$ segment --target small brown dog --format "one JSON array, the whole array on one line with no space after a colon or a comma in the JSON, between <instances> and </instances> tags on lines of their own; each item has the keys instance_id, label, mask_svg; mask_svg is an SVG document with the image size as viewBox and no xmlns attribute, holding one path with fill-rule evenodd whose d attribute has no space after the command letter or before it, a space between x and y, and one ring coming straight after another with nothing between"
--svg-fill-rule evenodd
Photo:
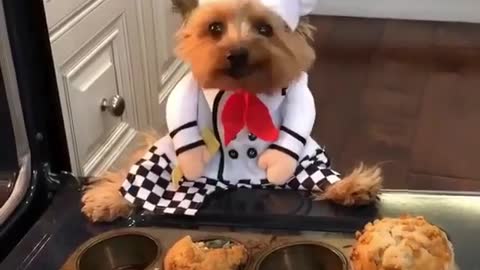
<instances>
[{"instance_id":1,"label":"small brown dog","mask_svg":"<svg viewBox=\"0 0 480 270\"><path fill-rule=\"evenodd\" d=\"M181 214L194 215L207 195L231 187L264 187L270 185L312 191L320 199L330 200L347 206L368 204L375 200L380 190L382 181L381 171L379 167L367 168L362 165L342 179L330 167L329 161L324 151L310 136L315 118L315 107L312 95L308 88L308 71L315 59L315 52L309 43L314 29L303 16L312 8L315 1L307 0L172 0L176 9L184 16L184 22L178 33L177 56L190 65L191 71L173 91L167 103L167 119L170 135L160 139L150 137L145 147L132 157L132 163L138 161L128 172L129 165L124 171L110 172L88 186L82 199L84 205L82 212L93 222L109 221L128 216L135 205L151 210L160 208L165 214ZM183 181L178 188L178 180Z\"/></svg>"}]
</instances>

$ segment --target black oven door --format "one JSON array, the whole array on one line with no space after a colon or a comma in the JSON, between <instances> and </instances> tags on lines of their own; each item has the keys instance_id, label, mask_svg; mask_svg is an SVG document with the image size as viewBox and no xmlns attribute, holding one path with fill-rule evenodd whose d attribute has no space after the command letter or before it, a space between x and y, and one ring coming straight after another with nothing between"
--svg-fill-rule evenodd
<instances>
[{"instance_id":1,"label":"black oven door","mask_svg":"<svg viewBox=\"0 0 480 270\"><path fill-rule=\"evenodd\" d=\"M62 175L68 176L68 173L57 173L70 170L68 155L53 66L48 33L42 1L22 0L0 0L0 194L0 260L10 251L33 224L47 206L56 189L60 186Z\"/></svg>"}]
</instances>

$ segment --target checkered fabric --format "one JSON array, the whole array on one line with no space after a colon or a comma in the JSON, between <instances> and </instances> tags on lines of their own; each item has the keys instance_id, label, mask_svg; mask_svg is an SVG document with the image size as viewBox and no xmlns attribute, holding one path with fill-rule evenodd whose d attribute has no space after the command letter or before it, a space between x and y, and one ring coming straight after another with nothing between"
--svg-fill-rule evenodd
<instances>
[{"instance_id":1,"label":"checkered fabric","mask_svg":"<svg viewBox=\"0 0 480 270\"><path fill-rule=\"evenodd\" d=\"M318 149L314 156L301 159L292 179L283 186L274 186L265 179L244 179L233 185L226 181L202 177L194 181L182 181L178 187L171 182L171 174L173 170L173 164L166 154L160 152L154 145L142 159L137 162L131 169L120 190L126 200L147 210L169 214L194 216L201 207L206 197L212 193L236 188L265 189L283 189L313 191L323 191L326 187L340 179L339 173L331 169L328 157L323 149Z\"/></svg>"}]
</instances>

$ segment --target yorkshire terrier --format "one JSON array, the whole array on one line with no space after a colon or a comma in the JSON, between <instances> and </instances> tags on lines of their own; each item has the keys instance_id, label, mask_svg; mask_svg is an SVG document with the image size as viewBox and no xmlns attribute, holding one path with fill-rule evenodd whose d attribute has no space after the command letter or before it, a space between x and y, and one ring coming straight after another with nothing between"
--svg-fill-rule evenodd
<instances>
[{"instance_id":1,"label":"yorkshire terrier","mask_svg":"<svg viewBox=\"0 0 480 270\"><path fill-rule=\"evenodd\" d=\"M380 167L359 166L343 179L331 167L324 151L309 137L315 117L314 101L307 85L308 81L307 72L315 60L315 52L311 45L314 27L309 24L306 10L311 7L311 0L172 0L174 7L183 17L184 21L177 35L176 55L191 67L191 72L172 93L167 105L167 120L170 134L160 140L157 136L146 136L146 144L130 157L124 169L116 172L109 172L87 186L82 199L83 205L82 211L92 222L109 222L121 217L127 217L135 207L140 205L151 211L166 202L166 193L177 189L180 183L172 183L181 178L183 191L182 199L191 195L189 203L196 202L194 196L200 194L202 198L216 190L240 183L246 178L253 179L257 177L267 180L252 181L245 186L275 186L310 190L318 200L328 200L347 206L370 204L376 200L383 180ZM210 189L204 185L213 179L226 184ZM211 89L216 89L212 103L201 93L210 93ZM194 188L189 179L200 179L204 186ZM164 213L174 213L176 210L163 205ZM231 113L218 112L228 107ZM182 205L185 201L180 200L175 206ZM309 175L307 182L302 175ZM255 107L248 112L247 106ZM183 212L190 210L187 206Z\"/></svg>"}]
</instances>

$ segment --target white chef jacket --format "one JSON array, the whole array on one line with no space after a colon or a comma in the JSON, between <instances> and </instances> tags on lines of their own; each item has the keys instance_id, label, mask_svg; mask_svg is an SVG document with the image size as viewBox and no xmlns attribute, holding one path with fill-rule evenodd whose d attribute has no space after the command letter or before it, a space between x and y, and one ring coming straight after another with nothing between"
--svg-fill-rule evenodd
<instances>
[{"instance_id":1,"label":"white chef jacket","mask_svg":"<svg viewBox=\"0 0 480 270\"><path fill-rule=\"evenodd\" d=\"M266 178L266 172L258 167L258 157L268 148L279 150L297 160L314 155L319 146L310 136L315 120L315 106L313 96L308 86L308 75L304 73L286 88L277 90L272 94L258 94L257 96L267 107L274 123L280 130L278 139L274 142L267 142L255 137L245 128L239 132L234 140L226 146L224 142L224 133L221 121L221 113L225 103L232 92L215 89L201 89L191 73L188 73L176 86L168 98L166 111L167 125L174 149L177 155L204 144L201 135L201 130L207 128L213 131L221 146L219 150L213 157L206 168L203 176L213 179L217 179L235 184L242 180L249 180L254 183Z\"/></svg>"}]
</instances>

